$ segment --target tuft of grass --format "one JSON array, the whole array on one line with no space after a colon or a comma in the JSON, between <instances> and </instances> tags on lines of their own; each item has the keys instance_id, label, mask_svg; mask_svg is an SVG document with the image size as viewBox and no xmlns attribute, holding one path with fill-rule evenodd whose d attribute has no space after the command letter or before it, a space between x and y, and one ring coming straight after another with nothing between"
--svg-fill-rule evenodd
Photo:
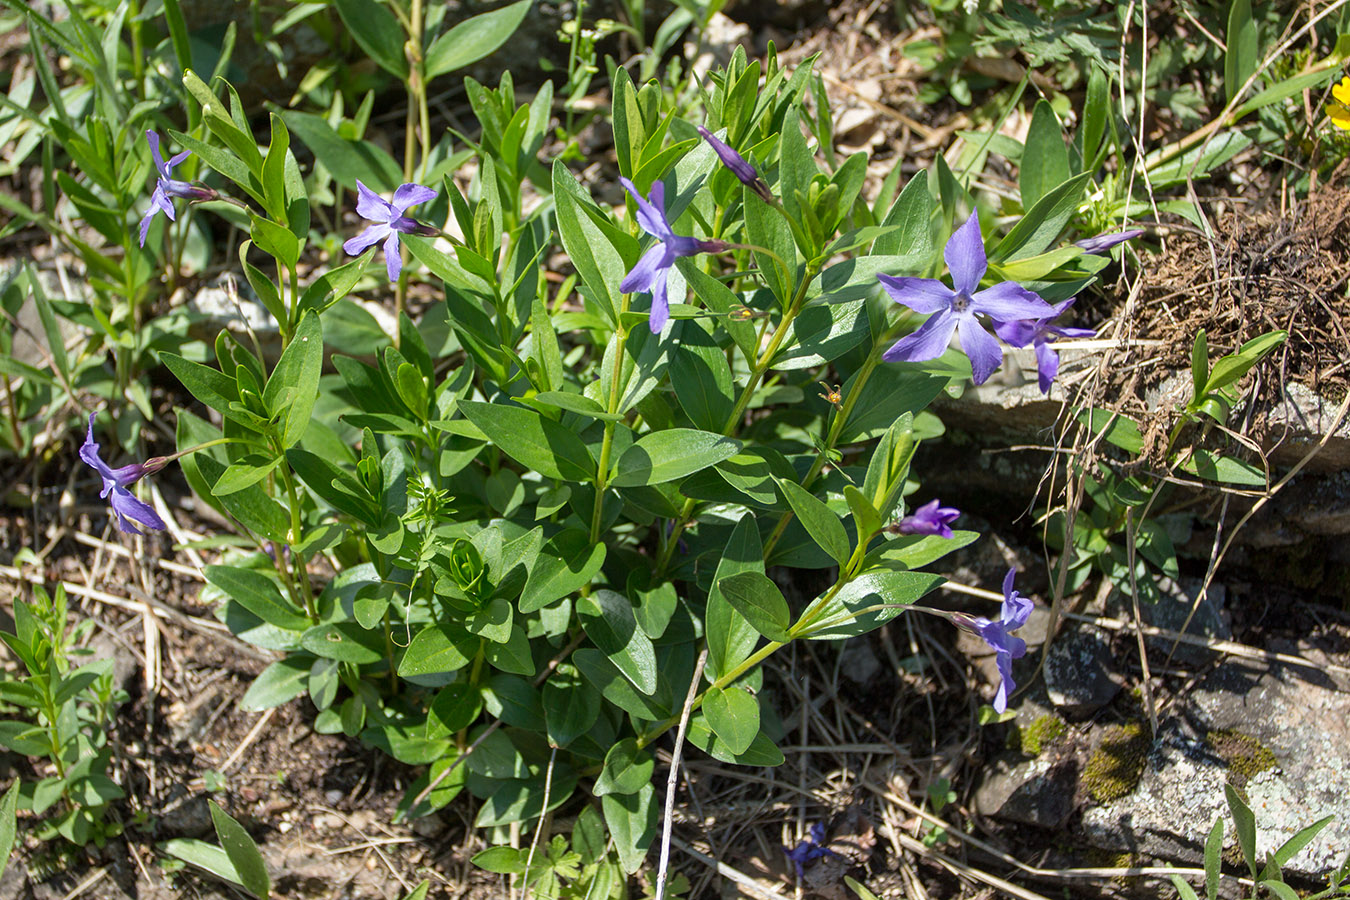
<instances>
[{"instance_id":1,"label":"tuft of grass","mask_svg":"<svg viewBox=\"0 0 1350 900\"><path fill-rule=\"evenodd\" d=\"M1113 726L1106 730L1101 741L1084 768L1082 781L1091 797L1099 803L1107 803L1131 793L1138 784L1146 766L1150 740L1145 724L1139 721L1132 721L1123 725Z\"/></svg>"}]
</instances>

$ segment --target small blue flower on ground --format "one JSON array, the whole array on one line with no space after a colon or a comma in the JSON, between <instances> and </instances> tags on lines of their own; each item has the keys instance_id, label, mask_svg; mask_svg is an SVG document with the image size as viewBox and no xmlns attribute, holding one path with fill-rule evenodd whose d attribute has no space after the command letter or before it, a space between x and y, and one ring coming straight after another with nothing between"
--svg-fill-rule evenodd
<instances>
[{"instance_id":1,"label":"small blue flower on ground","mask_svg":"<svg viewBox=\"0 0 1350 900\"><path fill-rule=\"evenodd\" d=\"M87 439L80 449L80 458L97 471L104 483L100 497L107 498L117 519L120 530L126 533L139 534L143 533L134 523L156 530L163 530L167 527L151 506L133 496L126 487L147 475L155 473L164 467L167 461L159 457L112 470L100 457L100 445L94 440L93 429L95 414L90 412Z\"/></svg>"},{"instance_id":2,"label":"small blue flower on ground","mask_svg":"<svg viewBox=\"0 0 1350 900\"><path fill-rule=\"evenodd\" d=\"M1142 229L1134 229L1116 233L1102 235L1074 242L1075 245L1090 254L1100 253L1115 246L1140 236L1144 233Z\"/></svg>"},{"instance_id":3,"label":"small blue flower on ground","mask_svg":"<svg viewBox=\"0 0 1350 900\"><path fill-rule=\"evenodd\" d=\"M438 195L435 190L412 183L403 184L394 193L392 203L381 198L358 180L358 199L356 210L361 217L375 223L343 244L344 251L350 255L359 255L372 245L383 240L387 275L390 282L396 282L401 272L400 234L434 236L440 233L437 229L420 223L405 214L412 207L432 200Z\"/></svg>"},{"instance_id":4,"label":"small blue flower on ground","mask_svg":"<svg viewBox=\"0 0 1350 900\"><path fill-rule=\"evenodd\" d=\"M811 826L808 837L801 842L794 848L783 847L784 852L794 865L799 879L803 877L803 867L808 863L824 856L838 856L835 852L824 845L826 829L824 823L817 823Z\"/></svg>"},{"instance_id":5,"label":"small blue flower on ground","mask_svg":"<svg viewBox=\"0 0 1350 900\"><path fill-rule=\"evenodd\" d=\"M637 221L645 232L657 238L658 242L648 249L619 285L622 292L651 292L652 300L649 326L652 333L659 334L669 318L669 301L667 293L667 278L676 258L695 255L704 252L720 252L727 248L725 242L675 235L666 217L664 197L664 184L658 181L653 184L648 200L644 200L629 179L621 177L620 182L637 203Z\"/></svg>"},{"instance_id":6,"label":"small blue flower on ground","mask_svg":"<svg viewBox=\"0 0 1350 900\"><path fill-rule=\"evenodd\" d=\"M708 142L724 165L745 185L751 188L766 202L773 202L774 198L768 187L760 177L754 166L727 144L702 126L697 126L698 133Z\"/></svg>"},{"instance_id":7,"label":"small blue flower on ground","mask_svg":"<svg viewBox=\"0 0 1350 900\"><path fill-rule=\"evenodd\" d=\"M1045 318L1007 322L996 325L995 329L1000 338L1011 346L1020 347L1033 346L1037 357L1039 387L1043 394L1048 392L1058 372L1060 355L1049 345L1059 337L1078 338L1089 338L1095 336L1095 330L1055 325L1054 321L1070 307L1076 298L1071 298L1052 307L1052 314Z\"/></svg>"},{"instance_id":8,"label":"small blue flower on ground","mask_svg":"<svg viewBox=\"0 0 1350 900\"><path fill-rule=\"evenodd\" d=\"M156 186L151 198L149 208L140 223L139 245L143 247L152 221L157 212L163 212L171 221L175 220L174 208L170 198L175 197L198 201L215 199L218 195L214 189L172 179L172 170L190 155L190 151L184 150L167 161L163 160L158 133L147 129L146 136L152 155L152 159L158 174Z\"/></svg>"},{"instance_id":9,"label":"small blue flower on ground","mask_svg":"<svg viewBox=\"0 0 1350 900\"><path fill-rule=\"evenodd\" d=\"M997 668L1002 678L993 705L1000 714L1006 711L1008 695L1016 686L1012 676L1012 660L1024 656L1026 651L1025 641L1010 634L1026 624L1034 605L1031 600L1022 597L1013 587L1016 570L1011 568L1004 579L1002 587L1005 598L999 621L992 621L983 617L961 616L961 623L976 633L995 650Z\"/></svg>"},{"instance_id":10,"label":"small blue flower on ground","mask_svg":"<svg viewBox=\"0 0 1350 900\"><path fill-rule=\"evenodd\" d=\"M892 527L897 534L936 536L949 539L954 535L948 524L960 516L960 510L955 508L941 507L939 500L935 499L916 509L909 515L902 518Z\"/></svg>"},{"instance_id":11,"label":"small blue flower on ground","mask_svg":"<svg viewBox=\"0 0 1350 900\"><path fill-rule=\"evenodd\" d=\"M898 341L882 357L887 361L923 361L937 358L946 350L954 331L958 334L961 346L970 360L975 384L982 384L1002 362L1002 351L997 340L987 332L976 316L981 313L996 322L1042 318L1052 315L1051 306L1034 293L1013 282L1005 282L977 291L980 280L987 270L987 261L976 213L953 233L946 246L944 256L952 276L953 286L949 288L937 279L877 275L892 299L920 313L931 315L916 331Z\"/></svg>"}]
</instances>

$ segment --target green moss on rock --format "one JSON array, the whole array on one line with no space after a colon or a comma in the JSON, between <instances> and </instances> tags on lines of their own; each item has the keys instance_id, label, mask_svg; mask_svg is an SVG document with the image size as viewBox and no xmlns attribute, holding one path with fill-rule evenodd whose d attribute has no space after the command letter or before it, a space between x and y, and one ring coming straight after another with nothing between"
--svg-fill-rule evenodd
<instances>
[{"instance_id":1,"label":"green moss on rock","mask_svg":"<svg viewBox=\"0 0 1350 900\"><path fill-rule=\"evenodd\" d=\"M1273 752L1256 738L1235 730L1216 730L1207 733L1206 740L1215 754L1226 763L1228 770L1227 781L1238 789L1245 787L1249 780L1261 772L1274 768L1278 762Z\"/></svg>"},{"instance_id":2,"label":"green moss on rock","mask_svg":"<svg viewBox=\"0 0 1350 900\"><path fill-rule=\"evenodd\" d=\"M1136 788L1145 770L1150 742L1145 723L1135 721L1107 729L1083 770L1082 781L1090 796L1099 803L1107 803L1128 795Z\"/></svg>"},{"instance_id":3,"label":"green moss on rock","mask_svg":"<svg viewBox=\"0 0 1350 900\"><path fill-rule=\"evenodd\" d=\"M1068 727L1063 719L1051 712L1041 716L1025 727L1015 726L1010 732L1008 738L1008 747L1031 756L1038 756L1045 750L1059 742L1067 734Z\"/></svg>"}]
</instances>

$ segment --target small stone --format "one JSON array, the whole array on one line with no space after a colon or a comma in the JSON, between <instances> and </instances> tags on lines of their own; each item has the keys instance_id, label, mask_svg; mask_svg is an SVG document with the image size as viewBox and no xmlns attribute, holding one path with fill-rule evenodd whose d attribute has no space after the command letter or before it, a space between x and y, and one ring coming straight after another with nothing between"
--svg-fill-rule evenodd
<instances>
[{"instance_id":1,"label":"small stone","mask_svg":"<svg viewBox=\"0 0 1350 900\"><path fill-rule=\"evenodd\" d=\"M868 642L864 640L846 641L840 655L840 671L843 676L855 684L862 685L874 684L877 676L881 669L881 664Z\"/></svg>"},{"instance_id":2,"label":"small stone","mask_svg":"<svg viewBox=\"0 0 1350 900\"><path fill-rule=\"evenodd\" d=\"M1048 694L1052 703L1063 712L1078 716L1086 716L1109 703L1119 691L1120 685L1111 672L1112 660L1108 643L1102 635L1090 631L1065 632L1055 639L1046 660L1044 675Z\"/></svg>"},{"instance_id":3,"label":"small stone","mask_svg":"<svg viewBox=\"0 0 1350 900\"><path fill-rule=\"evenodd\" d=\"M1073 811L1077 776L1076 766L1072 760L1054 760L1043 758L1024 760L1016 754L1003 754L995 762L993 768L975 794L976 807L982 814L1001 819L1049 829L1060 828Z\"/></svg>"},{"instance_id":4,"label":"small stone","mask_svg":"<svg viewBox=\"0 0 1350 900\"><path fill-rule=\"evenodd\" d=\"M335 806L343 800L346 794L343 791L335 789L330 789L324 793L325 802L330 806Z\"/></svg>"}]
</instances>

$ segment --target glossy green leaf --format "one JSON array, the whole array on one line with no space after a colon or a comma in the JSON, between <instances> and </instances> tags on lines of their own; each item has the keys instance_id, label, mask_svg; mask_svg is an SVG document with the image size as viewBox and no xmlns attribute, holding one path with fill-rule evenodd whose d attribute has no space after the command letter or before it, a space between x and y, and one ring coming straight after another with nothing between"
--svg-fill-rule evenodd
<instances>
[{"instance_id":1,"label":"glossy green leaf","mask_svg":"<svg viewBox=\"0 0 1350 900\"><path fill-rule=\"evenodd\" d=\"M205 567L204 573L208 581L265 622L290 631L303 632L312 624L306 616L283 596L274 581L258 571L231 566L214 565Z\"/></svg>"},{"instance_id":2,"label":"glossy green leaf","mask_svg":"<svg viewBox=\"0 0 1350 900\"><path fill-rule=\"evenodd\" d=\"M374 0L333 0L349 34L355 39L367 56L402 82L408 82L409 68L404 49L406 36L399 22L389 10Z\"/></svg>"},{"instance_id":3,"label":"glossy green leaf","mask_svg":"<svg viewBox=\"0 0 1350 900\"><path fill-rule=\"evenodd\" d=\"M217 835L226 854L239 878L240 884L256 897L267 898L270 893L270 880L261 854L256 844L241 825L217 806L214 801L208 801L212 821Z\"/></svg>"},{"instance_id":4,"label":"glossy green leaf","mask_svg":"<svg viewBox=\"0 0 1350 900\"><path fill-rule=\"evenodd\" d=\"M518 604L520 612L529 614L543 608L589 584L600 569L606 557L606 545L602 542L592 545L586 532L576 529L568 529L559 533L548 542L530 573Z\"/></svg>"},{"instance_id":5,"label":"glossy green leaf","mask_svg":"<svg viewBox=\"0 0 1350 900\"><path fill-rule=\"evenodd\" d=\"M746 571L718 579L717 584L722 594L735 610L760 634L769 640L783 643L789 640L788 627L791 621L791 615L786 601L778 587L764 574L754 571Z\"/></svg>"},{"instance_id":6,"label":"glossy green leaf","mask_svg":"<svg viewBox=\"0 0 1350 900\"><path fill-rule=\"evenodd\" d=\"M682 428L672 428L646 434L621 454L616 464L611 484L616 487L628 487L662 483L679 479L725 460L739 451L742 442L714 433Z\"/></svg>"},{"instance_id":7,"label":"glossy green leaf","mask_svg":"<svg viewBox=\"0 0 1350 900\"><path fill-rule=\"evenodd\" d=\"M1052 189L1067 181L1071 174L1069 156L1058 119L1047 101L1041 99L1035 105L1029 126L1019 176L1019 187L1024 209L1032 209L1037 201Z\"/></svg>"},{"instance_id":8,"label":"glossy green leaf","mask_svg":"<svg viewBox=\"0 0 1350 900\"><path fill-rule=\"evenodd\" d=\"M557 668L542 687L542 698L548 738L551 746L566 747L594 726L601 712L602 698L599 690L583 679L574 665L564 663Z\"/></svg>"},{"instance_id":9,"label":"glossy green leaf","mask_svg":"<svg viewBox=\"0 0 1350 900\"><path fill-rule=\"evenodd\" d=\"M821 500L795 482L784 479L777 483L793 511L814 541L842 566L847 563L852 553L846 530L837 515Z\"/></svg>"},{"instance_id":10,"label":"glossy green leaf","mask_svg":"<svg viewBox=\"0 0 1350 900\"><path fill-rule=\"evenodd\" d=\"M424 64L427 80L465 67L491 54L503 45L517 29L529 10L532 0L518 0L512 4L473 16L460 22L436 39L426 51Z\"/></svg>"},{"instance_id":11,"label":"glossy green leaf","mask_svg":"<svg viewBox=\"0 0 1350 900\"><path fill-rule=\"evenodd\" d=\"M748 513L739 520L730 537L718 565L708 599L705 621L705 632L708 649L708 667L715 678L726 675L749 656L759 639L759 634L741 613L737 611L723 594L719 586L724 579L743 572L764 573L762 546L754 517Z\"/></svg>"},{"instance_id":12,"label":"glossy green leaf","mask_svg":"<svg viewBox=\"0 0 1350 900\"><path fill-rule=\"evenodd\" d=\"M709 726L731 753L739 756L747 751L760 731L760 712L758 700L743 688L732 686L725 689L711 688L706 692L702 709Z\"/></svg>"},{"instance_id":13,"label":"glossy green leaf","mask_svg":"<svg viewBox=\"0 0 1350 900\"><path fill-rule=\"evenodd\" d=\"M629 874L635 873L642 865L656 832L658 821L658 808L654 801L655 791L650 782L635 793L629 794L612 793L602 796L601 800L604 819L614 843L614 849L625 872Z\"/></svg>"},{"instance_id":14,"label":"glossy green leaf","mask_svg":"<svg viewBox=\"0 0 1350 900\"><path fill-rule=\"evenodd\" d=\"M314 657L306 653L290 655L268 665L249 687L240 702L241 709L259 711L281 705L305 693Z\"/></svg>"},{"instance_id":15,"label":"glossy green leaf","mask_svg":"<svg viewBox=\"0 0 1350 900\"><path fill-rule=\"evenodd\" d=\"M301 645L316 656L359 665L375 663L385 658L386 650L383 634L379 631L363 629L357 622L329 622L314 626L306 631L301 638Z\"/></svg>"},{"instance_id":16,"label":"glossy green leaf","mask_svg":"<svg viewBox=\"0 0 1350 900\"><path fill-rule=\"evenodd\" d=\"M846 585L828 602L813 612L812 622L801 635L813 639L831 639L861 635L871 631L899 615L905 606L915 602L946 580L940 576L927 573L903 571L873 571L862 574Z\"/></svg>"},{"instance_id":17,"label":"glossy green leaf","mask_svg":"<svg viewBox=\"0 0 1350 900\"><path fill-rule=\"evenodd\" d=\"M582 627L591 640L638 690L649 696L655 692L657 685L657 672L655 652L650 639L638 626L630 603L625 597L611 590L601 589L577 599L576 608Z\"/></svg>"},{"instance_id":18,"label":"glossy green leaf","mask_svg":"<svg viewBox=\"0 0 1350 900\"><path fill-rule=\"evenodd\" d=\"M584 483L593 479L595 463L585 445L575 432L528 409L496 403L460 401L458 409L499 448L523 466L548 477Z\"/></svg>"},{"instance_id":19,"label":"glossy green leaf","mask_svg":"<svg viewBox=\"0 0 1350 900\"><path fill-rule=\"evenodd\" d=\"M476 653L482 640L471 635L460 626L448 623L440 623L426 626L414 636L403 656L398 668L398 675L403 676L438 674L454 671L468 664Z\"/></svg>"},{"instance_id":20,"label":"glossy green leaf","mask_svg":"<svg viewBox=\"0 0 1350 900\"><path fill-rule=\"evenodd\" d=\"M638 793L644 785L650 784L654 768L654 760L648 751L638 748L636 739L626 737L610 749L605 758L601 773L596 781L593 793L598 797L611 793L626 794Z\"/></svg>"},{"instance_id":21,"label":"glossy green leaf","mask_svg":"<svg viewBox=\"0 0 1350 900\"><path fill-rule=\"evenodd\" d=\"M263 402L274 418L280 417L282 448L289 449L297 444L309 426L318 394L318 388L323 362L323 336L319 315L306 312L268 380L263 395Z\"/></svg>"},{"instance_id":22,"label":"glossy green leaf","mask_svg":"<svg viewBox=\"0 0 1350 900\"><path fill-rule=\"evenodd\" d=\"M1256 23L1253 19L1250 0L1233 0L1228 13L1224 61L1224 83L1226 99L1231 102L1247 80L1256 70L1260 58L1259 35Z\"/></svg>"}]
</instances>

